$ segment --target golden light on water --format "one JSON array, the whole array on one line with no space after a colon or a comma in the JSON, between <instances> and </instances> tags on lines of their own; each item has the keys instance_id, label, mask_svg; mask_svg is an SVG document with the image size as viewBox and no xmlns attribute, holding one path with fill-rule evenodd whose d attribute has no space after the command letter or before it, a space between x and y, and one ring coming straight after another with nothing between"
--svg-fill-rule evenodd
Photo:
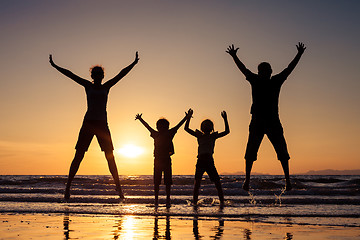
<instances>
[{"instance_id":1,"label":"golden light on water","mask_svg":"<svg viewBox=\"0 0 360 240\"><path fill-rule=\"evenodd\" d=\"M125 145L116 151L120 154L125 157L130 158L135 158L139 156L144 153L144 148L137 146L133 144L125 144Z\"/></svg>"},{"instance_id":2,"label":"golden light on water","mask_svg":"<svg viewBox=\"0 0 360 240\"><path fill-rule=\"evenodd\" d=\"M134 216L129 215L124 217L122 224L122 228L124 229L124 239L130 240L135 239L135 232L137 227L134 220L135 220Z\"/></svg>"}]
</instances>

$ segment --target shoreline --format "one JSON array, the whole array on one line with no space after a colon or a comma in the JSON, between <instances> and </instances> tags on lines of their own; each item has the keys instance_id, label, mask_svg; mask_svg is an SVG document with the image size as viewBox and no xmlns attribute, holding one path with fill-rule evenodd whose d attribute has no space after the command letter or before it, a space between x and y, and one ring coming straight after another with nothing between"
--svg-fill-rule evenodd
<instances>
[{"instance_id":1,"label":"shoreline","mask_svg":"<svg viewBox=\"0 0 360 240\"><path fill-rule=\"evenodd\" d=\"M317 177L307 176L296 179L295 190L288 193L282 193L283 181L281 177L268 176L252 179L253 189L249 194L241 190L241 177L229 177L223 179L226 203L224 208L220 208L215 188L209 179L204 179L198 207L194 207L191 203L193 190L193 176L174 176L174 185L172 193L172 206L166 209L164 187L160 189L160 204L156 208L153 202L153 176L128 177L123 183L127 198L126 202L120 201L114 189L110 176L86 176L77 178L73 187L73 194L70 201L63 201L63 193L65 177L59 176L23 176L19 177L3 176L0 198L0 229L2 233L1 239L127 239L210 239L355 239L360 239L360 205L358 201L359 177L335 177L323 176Z\"/></svg>"}]
</instances>

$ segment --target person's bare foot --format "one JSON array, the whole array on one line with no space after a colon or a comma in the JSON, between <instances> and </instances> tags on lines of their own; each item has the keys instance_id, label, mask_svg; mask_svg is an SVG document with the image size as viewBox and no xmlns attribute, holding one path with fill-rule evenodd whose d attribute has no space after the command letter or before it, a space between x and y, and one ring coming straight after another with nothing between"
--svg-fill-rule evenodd
<instances>
[{"instance_id":1,"label":"person's bare foot","mask_svg":"<svg viewBox=\"0 0 360 240\"><path fill-rule=\"evenodd\" d=\"M116 190L118 193L121 200L125 200L125 198L122 191L121 187L117 186L116 189Z\"/></svg>"},{"instance_id":2,"label":"person's bare foot","mask_svg":"<svg viewBox=\"0 0 360 240\"><path fill-rule=\"evenodd\" d=\"M125 196L121 193L120 192L119 196L122 201L126 200L125 199Z\"/></svg>"},{"instance_id":3,"label":"person's bare foot","mask_svg":"<svg viewBox=\"0 0 360 240\"><path fill-rule=\"evenodd\" d=\"M286 181L285 190L288 191L292 190L292 185L290 181Z\"/></svg>"},{"instance_id":4,"label":"person's bare foot","mask_svg":"<svg viewBox=\"0 0 360 240\"><path fill-rule=\"evenodd\" d=\"M119 203L125 203L126 201L126 199L124 195L119 195Z\"/></svg>"},{"instance_id":5,"label":"person's bare foot","mask_svg":"<svg viewBox=\"0 0 360 240\"><path fill-rule=\"evenodd\" d=\"M70 191L69 190L65 190L64 198L66 201L70 199Z\"/></svg>"},{"instance_id":6,"label":"person's bare foot","mask_svg":"<svg viewBox=\"0 0 360 240\"><path fill-rule=\"evenodd\" d=\"M193 204L194 208L196 208L200 205L198 205L198 201L193 200L192 206Z\"/></svg>"},{"instance_id":7,"label":"person's bare foot","mask_svg":"<svg viewBox=\"0 0 360 240\"><path fill-rule=\"evenodd\" d=\"M245 180L242 187L243 189L244 190L248 192L249 190L249 182L251 182L247 179L245 179Z\"/></svg>"}]
</instances>

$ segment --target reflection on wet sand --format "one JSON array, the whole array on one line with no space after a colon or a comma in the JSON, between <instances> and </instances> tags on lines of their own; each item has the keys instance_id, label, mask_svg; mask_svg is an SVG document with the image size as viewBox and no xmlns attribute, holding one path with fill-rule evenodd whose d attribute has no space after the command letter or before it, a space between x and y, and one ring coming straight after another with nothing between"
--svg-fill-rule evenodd
<instances>
[{"instance_id":1,"label":"reflection on wet sand","mask_svg":"<svg viewBox=\"0 0 360 240\"><path fill-rule=\"evenodd\" d=\"M70 231L69 226L70 221L69 218L69 214L67 213L64 214L63 224L64 228L63 227L64 231L64 239L68 240L69 238L70 240L70 233L71 229Z\"/></svg>"},{"instance_id":2,"label":"reflection on wet sand","mask_svg":"<svg viewBox=\"0 0 360 240\"><path fill-rule=\"evenodd\" d=\"M221 218L219 218L218 221L218 225L212 228L212 232L215 232L215 235L210 238L212 239L221 239L222 236L224 231L224 220ZM194 239L198 240L204 238L202 237L204 236L200 235L199 228L199 223L198 217L194 217L193 222L193 231Z\"/></svg>"},{"instance_id":3,"label":"reflection on wet sand","mask_svg":"<svg viewBox=\"0 0 360 240\"><path fill-rule=\"evenodd\" d=\"M146 216L148 217L129 215L107 216L98 217L92 216L86 216L72 215L68 213L63 215L63 237L65 240L74 239L80 239L86 236L90 236L94 239L115 239L113 240L122 239L130 240L135 239L151 239L155 240L164 239L168 240L180 237L186 239L222 239L224 238L249 240L256 239L260 236L264 237L273 237L282 235L281 239L292 240L294 233L289 231L293 226L290 218L287 225L277 226L269 224L263 224L261 228L257 229L257 225L251 221L237 221L227 220L226 229L226 233L224 236L225 226L225 221L222 217L209 219L198 216L192 218L181 219L171 216ZM287 228L287 231L279 232L282 227ZM192 231L190 229L192 221Z\"/></svg>"},{"instance_id":4,"label":"reflection on wet sand","mask_svg":"<svg viewBox=\"0 0 360 240\"><path fill-rule=\"evenodd\" d=\"M114 229L112 232L113 238L114 239L119 239L122 228L122 218L118 218L120 219L116 219L115 222L114 227L113 225Z\"/></svg>"},{"instance_id":5,"label":"reflection on wet sand","mask_svg":"<svg viewBox=\"0 0 360 240\"><path fill-rule=\"evenodd\" d=\"M247 240L251 240L251 236L252 232L250 229L244 228L243 233L244 231L244 239Z\"/></svg>"},{"instance_id":6,"label":"reflection on wet sand","mask_svg":"<svg viewBox=\"0 0 360 240\"><path fill-rule=\"evenodd\" d=\"M153 240L161 239L165 239L167 240L171 239L171 234L170 221L170 217L168 216L166 216L166 222L165 235L161 235L159 232L158 216L155 216L154 221L154 227Z\"/></svg>"}]
</instances>

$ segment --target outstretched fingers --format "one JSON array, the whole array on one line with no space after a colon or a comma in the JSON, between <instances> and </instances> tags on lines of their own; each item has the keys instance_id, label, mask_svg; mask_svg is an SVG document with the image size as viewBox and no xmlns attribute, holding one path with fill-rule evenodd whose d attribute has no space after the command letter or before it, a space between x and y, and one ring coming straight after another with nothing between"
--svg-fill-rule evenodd
<instances>
[{"instance_id":1,"label":"outstretched fingers","mask_svg":"<svg viewBox=\"0 0 360 240\"><path fill-rule=\"evenodd\" d=\"M296 45L298 52L303 53L304 52L306 48L304 44L301 42L300 42Z\"/></svg>"},{"instance_id":2,"label":"outstretched fingers","mask_svg":"<svg viewBox=\"0 0 360 240\"><path fill-rule=\"evenodd\" d=\"M239 48L236 48L236 50L233 44L227 48L226 52L232 56L236 55L237 52Z\"/></svg>"},{"instance_id":3,"label":"outstretched fingers","mask_svg":"<svg viewBox=\"0 0 360 240\"><path fill-rule=\"evenodd\" d=\"M140 114L136 114L135 119L136 120L143 118L142 117L142 113Z\"/></svg>"}]
</instances>

